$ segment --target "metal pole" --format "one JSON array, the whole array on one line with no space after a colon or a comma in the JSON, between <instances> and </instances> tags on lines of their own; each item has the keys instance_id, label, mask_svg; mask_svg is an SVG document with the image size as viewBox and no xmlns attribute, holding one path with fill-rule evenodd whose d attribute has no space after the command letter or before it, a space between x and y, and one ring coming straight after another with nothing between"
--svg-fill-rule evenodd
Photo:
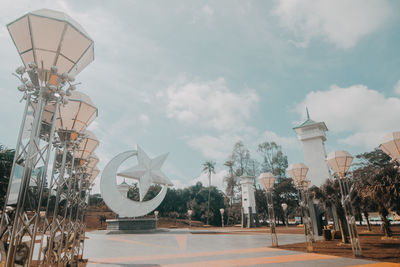
<instances>
[{"instance_id":1,"label":"metal pole","mask_svg":"<svg viewBox=\"0 0 400 267\"><path fill-rule=\"evenodd\" d=\"M309 213L307 202L306 190L302 189L301 190L301 200L300 204L302 212L303 217L304 233L305 231L306 246L307 252L312 252L313 250L313 232L311 224L311 219L309 216L308 211Z\"/></svg>"},{"instance_id":2,"label":"metal pole","mask_svg":"<svg viewBox=\"0 0 400 267\"><path fill-rule=\"evenodd\" d=\"M271 236L272 246L274 247L278 247L278 241L276 233L275 220L273 204L272 192L271 190L267 190L266 192L267 198L267 202L268 210L270 225Z\"/></svg>"},{"instance_id":3,"label":"metal pole","mask_svg":"<svg viewBox=\"0 0 400 267\"><path fill-rule=\"evenodd\" d=\"M361 257L362 255L362 251L360 243L355 220L354 211L351 203L349 187L347 178L343 176L343 177L339 178L339 183L342 195L341 201L345 211L348 228L352 247L353 254L357 257Z\"/></svg>"}]
</instances>

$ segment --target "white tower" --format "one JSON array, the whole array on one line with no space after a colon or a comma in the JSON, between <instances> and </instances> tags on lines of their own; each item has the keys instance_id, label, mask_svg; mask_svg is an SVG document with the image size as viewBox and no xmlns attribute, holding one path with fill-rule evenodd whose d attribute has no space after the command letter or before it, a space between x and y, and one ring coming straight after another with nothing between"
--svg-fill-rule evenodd
<instances>
[{"instance_id":1,"label":"white tower","mask_svg":"<svg viewBox=\"0 0 400 267\"><path fill-rule=\"evenodd\" d=\"M126 197L127 197L127 194L129 190L130 186L126 183L125 178L124 181L120 184L118 185L118 189L121 194Z\"/></svg>"},{"instance_id":2,"label":"white tower","mask_svg":"<svg viewBox=\"0 0 400 267\"><path fill-rule=\"evenodd\" d=\"M242 201L243 215L243 219L242 226L250 228L255 226L254 220L256 216L256 207L255 196L254 177L252 176L244 175L240 177L240 183L242 191Z\"/></svg>"},{"instance_id":3,"label":"white tower","mask_svg":"<svg viewBox=\"0 0 400 267\"><path fill-rule=\"evenodd\" d=\"M293 128L297 135L303 146L305 164L309 167L309 171L307 177L311 182L311 184L318 186L322 185L330 176L329 169L326 163L326 154L324 142L326 141L326 134L325 134L328 130L324 122L316 122L310 119L309 113L307 108L307 120L303 123L297 127Z\"/></svg>"}]
</instances>

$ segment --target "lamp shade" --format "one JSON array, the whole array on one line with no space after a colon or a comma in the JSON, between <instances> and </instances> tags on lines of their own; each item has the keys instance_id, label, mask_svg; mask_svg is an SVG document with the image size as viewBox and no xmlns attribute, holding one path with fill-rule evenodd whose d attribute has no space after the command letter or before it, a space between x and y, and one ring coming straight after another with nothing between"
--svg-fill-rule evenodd
<instances>
[{"instance_id":1,"label":"lamp shade","mask_svg":"<svg viewBox=\"0 0 400 267\"><path fill-rule=\"evenodd\" d=\"M188 210L187 213L189 217L192 216L193 212L193 210Z\"/></svg>"},{"instance_id":2,"label":"lamp shade","mask_svg":"<svg viewBox=\"0 0 400 267\"><path fill-rule=\"evenodd\" d=\"M309 187L311 183L311 181L309 180L305 180L303 181L302 182L302 186L303 190L307 190Z\"/></svg>"},{"instance_id":3,"label":"lamp shade","mask_svg":"<svg viewBox=\"0 0 400 267\"><path fill-rule=\"evenodd\" d=\"M31 62L35 62L39 69L47 73L52 66L57 66L59 73L68 73L72 75L76 75L90 63L94 60L94 48L92 40L81 25L64 13L47 9L41 9L36 11L30 12L7 25L8 30L11 36L21 58L26 67Z\"/></svg>"},{"instance_id":4,"label":"lamp shade","mask_svg":"<svg viewBox=\"0 0 400 267\"><path fill-rule=\"evenodd\" d=\"M223 209L225 208L220 208L220 210L219 210L221 214L223 214L225 210Z\"/></svg>"},{"instance_id":5,"label":"lamp shade","mask_svg":"<svg viewBox=\"0 0 400 267\"><path fill-rule=\"evenodd\" d=\"M71 95L68 100L68 103L63 105L59 105L58 115L56 119L56 130L61 131L61 130L66 131L82 132L96 119L98 112L92 101L89 96L81 92L73 91ZM43 116L43 121L50 124L54 115L54 111L55 107L54 103L49 103L45 108Z\"/></svg>"},{"instance_id":6,"label":"lamp shade","mask_svg":"<svg viewBox=\"0 0 400 267\"><path fill-rule=\"evenodd\" d=\"M288 207L287 203L282 203L281 206L284 211L286 211L287 207Z\"/></svg>"},{"instance_id":7,"label":"lamp shade","mask_svg":"<svg viewBox=\"0 0 400 267\"><path fill-rule=\"evenodd\" d=\"M258 179L259 179L260 184L262 185L264 189L268 191L272 189L274 185L275 181L275 176L270 172L266 172L268 173L261 173Z\"/></svg>"},{"instance_id":8,"label":"lamp shade","mask_svg":"<svg viewBox=\"0 0 400 267\"><path fill-rule=\"evenodd\" d=\"M95 179L98 175L100 171L97 167L95 167L90 174L89 178L88 179L89 183L92 184Z\"/></svg>"},{"instance_id":9,"label":"lamp shade","mask_svg":"<svg viewBox=\"0 0 400 267\"><path fill-rule=\"evenodd\" d=\"M297 186L301 184L302 181L306 179L306 176L308 172L309 168L303 163L296 163L294 164L290 164L287 169L288 174L289 174Z\"/></svg>"},{"instance_id":10,"label":"lamp shade","mask_svg":"<svg viewBox=\"0 0 400 267\"><path fill-rule=\"evenodd\" d=\"M394 132L389 134L384 137L380 146L380 149L385 153L395 160L399 160L400 158L400 132Z\"/></svg>"},{"instance_id":11,"label":"lamp shade","mask_svg":"<svg viewBox=\"0 0 400 267\"><path fill-rule=\"evenodd\" d=\"M340 151L335 151L330 153L326 158L327 165L336 173L340 175L343 179L344 173L346 173L350 167L353 160L353 156L348 152L347 151L339 150Z\"/></svg>"},{"instance_id":12,"label":"lamp shade","mask_svg":"<svg viewBox=\"0 0 400 267\"><path fill-rule=\"evenodd\" d=\"M99 162L99 158L97 157L95 153L92 153L89 158L88 161L87 170L90 172L95 166L96 168L97 163Z\"/></svg>"},{"instance_id":13,"label":"lamp shade","mask_svg":"<svg viewBox=\"0 0 400 267\"><path fill-rule=\"evenodd\" d=\"M86 137L80 142L79 147L74 153L75 159L80 159L87 160L92 153L97 147L99 144L99 142L96 137L91 131L87 130L85 132Z\"/></svg>"}]
</instances>

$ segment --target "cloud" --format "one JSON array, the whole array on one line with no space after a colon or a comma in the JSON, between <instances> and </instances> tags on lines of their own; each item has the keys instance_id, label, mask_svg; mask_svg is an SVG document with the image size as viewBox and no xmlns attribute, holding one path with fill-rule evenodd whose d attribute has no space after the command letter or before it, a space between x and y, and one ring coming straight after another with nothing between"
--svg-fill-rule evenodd
<instances>
[{"instance_id":1,"label":"cloud","mask_svg":"<svg viewBox=\"0 0 400 267\"><path fill-rule=\"evenodd\" d=\"M252 110L259 100L257 93L253 90L247 88L238 93L233 92L226 84L224 78L219 78L213 81L200 82L196 81L187 82L183 77L167 89L166 95L167 107L167 116L189 125L195 125L201 127L214 129L219 131L234 130L239 130L245 127L246 121L250 116Z\"/></svg>"},{"instance_id":2,"label":"cloud","mask_svg":"<svg viewBox=\"0 0 400 267\"><path fill-rule=\"evenodd\" d=\"M140 114L139 119L142 123L143 125L147 125L150 121L150 119L148 115L144 114Z\"/></svg>"},{"instance_id":3,"label":"cloud","mask_svg":"<svg viewBox=\"0 0 400 267\"><path fill-rule=\"evenodd\" d=\"M354 47L361 38L372 33L380 27L390 15L390 6L386 0L338 0L334 1L326 0L319 1L307 0L278 0L273 13L278 16L280 23L294 33L295 35L300 37L299 46L305 47L312 38L321 37L334 44L339 48L346 49Z\"/></svg>"},{"instance_id":4,"label":"cloud","mask_svg":"<svg viewBox=\"0 0 400 267\"><path fill-rule=\"evenodd\" d=\"M400 80L398 80L393 89L393 90L396 94L400 95Z\"/></svg>"},{"instance_id":5,"label":"cloud","mask_svg":"<svg viewBox=\"0 0 400 267\"><path fill-rule=\"evenodd\" d=\"M294 137L292 136L290 137L278 135L278 134L272 131L263 131L265 132L261 134L259 139L258 142L259 143L267 141L269 142L273 141L279 145L281 145L283 149L298 149L300 148L300 144L298 140Z\"/></svg>"},{"instance_id":6,"label":"cloud","mask_svg":"<svg viewBox=\"0 0 400 267\"><path fill-rule=\"evenodd\" d=\"M313 120L326 122L328 128L335 133L347 134L347 136L338 140L339 143L355 146L361 146L370 149L378 146L381 139L384 134L392 131L398 130L400 123L400 98L392 97L385 97L385 95L375 90L370 89L363 85L354 85L347 88L341 88L333 84L328 91L315 91L308 93L302 103L297 105L296 110L305 119L304 106L309 108L311 117Z\"/></svg>"},{"instance_id":7,"label":"cloud","mask_svg":"<svg viewBox=\"0 0 400 267\"><path fill-rule=\"evenodd\" d=\"M218 171L214 174L212 174L211 179L211 185L214 186L223 191L225 191L224 179L228 174L229 173L225 170L220 170L222 171ZM207 187L209 182L208 179L208 174L206 173L201 173L200 176L192 180L192 181L188 183L191 185L197 184L195 183L200 182L204 185L203 186Z\"/></svg>"},{"instance_id":8,"label":"cloud","mask_svg":"<svg viewBox=\"0 0 400 267\"><path fill-rule=\"evenodd\" d=\"M236 142L243 139L241 136L238 135L222 134L220 135L206 135L193 137L188 139L187 141L189 145L202 153L205 158L215 160L222 161L226 160L231 153L233 147Z\"/></svg>"}]
</instances>

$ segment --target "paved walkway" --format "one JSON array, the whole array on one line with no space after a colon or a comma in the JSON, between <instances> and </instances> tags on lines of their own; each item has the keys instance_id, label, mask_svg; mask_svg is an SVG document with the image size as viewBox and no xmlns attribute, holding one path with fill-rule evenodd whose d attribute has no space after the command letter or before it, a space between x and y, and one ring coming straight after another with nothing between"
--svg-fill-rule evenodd
<instances>
[{"instance_id":1,"label":"paved walkway","mask_svg":"<svg viewBox=\"0 0 400 267\"><path fill-rule=\"evenodd\" d=\"M231 234L225 233L211 234L206 231L191 232L185 229L163 232L140 234L108 234L104 231L87 232L88 238L85 242L85 249L84 258L90 259L88 266L187 266L199 266L203 267L220 266L277 266L281 267L288 266L350 266L359 265L368 267L383 266L394 266L390 264L378 263L366 260L343 258L334 256L310 253L306 253L270 248L271 242L269 235L255 234ZM304 235L283 234L278 236L279 243L284 244L304 242Z\"/></svg>"}]
</instances>

